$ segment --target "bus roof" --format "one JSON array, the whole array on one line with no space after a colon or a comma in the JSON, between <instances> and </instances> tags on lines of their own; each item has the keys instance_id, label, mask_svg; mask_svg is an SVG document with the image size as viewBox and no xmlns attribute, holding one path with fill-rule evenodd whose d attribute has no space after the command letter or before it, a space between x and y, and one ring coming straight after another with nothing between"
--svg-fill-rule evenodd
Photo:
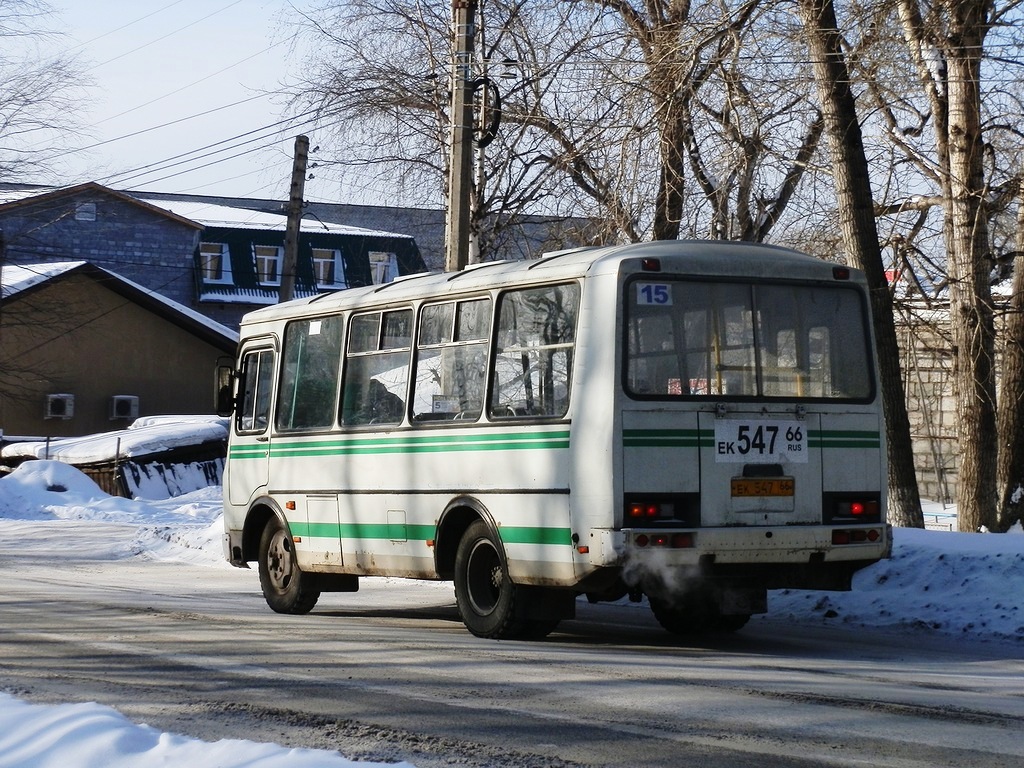
<instances>
[{"instance_id":1,"label":"bus roof","mask_svg":"<svg viewBox=\"0 0 1024 768\"><path fill-rule=\"evenodd\" d=\"M783 247L742 241L676 240L581 248L547 253L537 259L522 261L494 261L471 265L458 272L432 272L409 275L388 283L349 289L296 300L255 310L243 317L243 325L311 313L326 313L390 303L397 303L427 296L438 298L486 288L516 285L618 271L620 264L625 260L660 259L663 272L674 274L689 273L702 275L747 276L758 278L832 280L835 264ZM861 280L858 270L850 269L854 279Z\"/></svg>"}]
</instances>

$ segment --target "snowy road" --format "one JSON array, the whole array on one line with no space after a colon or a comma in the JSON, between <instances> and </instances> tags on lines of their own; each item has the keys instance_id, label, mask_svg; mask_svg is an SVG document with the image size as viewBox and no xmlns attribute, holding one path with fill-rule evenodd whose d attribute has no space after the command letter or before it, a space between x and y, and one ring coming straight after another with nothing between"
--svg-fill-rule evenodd
<instances>
[{"instance_id":1,"label":"snowy road","mask_svg":"<svg viewBox=\"0 0 1024 768\"><path fill-rule=\"evenodd\" d=\"M408 761L421 768L449 765L530 768L534 766L846 766L1019 766L1024 763L1024 666L1018 645L886 633L876 630L787 625L783 620L756 620L736 636L681 642L660 630L646 610L631 606L580 606L579 616L542 643L496 642L472 638L458 621L449 585L367 579L356 595L325 595L309 617L284 617L265 608L254 572L109 557L134 547L137 525L4 521L0 536L0 568L6 577L0 597L0 677L11 694L35 702L95 701L115 707L137 722L205 739L238 738L339 750L349 758ZM65 562L53 563L61 541L76 541Z\"/></svg>"}]
</instances>

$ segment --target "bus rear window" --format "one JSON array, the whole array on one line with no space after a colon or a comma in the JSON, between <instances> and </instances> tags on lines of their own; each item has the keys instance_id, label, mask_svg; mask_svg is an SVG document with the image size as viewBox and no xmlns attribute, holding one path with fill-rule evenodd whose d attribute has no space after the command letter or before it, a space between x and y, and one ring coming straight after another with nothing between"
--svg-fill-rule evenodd
<instances>
[{"instance_id":1,"label":"bus rear window","mask_svg":"<svg viewBox=\"0 0 1024 768\"><path fill-rule=\"evenodd\" d=\"M626 285L626 389L630 395L655 398L704 397L806 399L869 399L873 393L873 374L864 304L858 291L849 286L836 286L668 280L635 280Z\"/></svg>"}]
</instances>

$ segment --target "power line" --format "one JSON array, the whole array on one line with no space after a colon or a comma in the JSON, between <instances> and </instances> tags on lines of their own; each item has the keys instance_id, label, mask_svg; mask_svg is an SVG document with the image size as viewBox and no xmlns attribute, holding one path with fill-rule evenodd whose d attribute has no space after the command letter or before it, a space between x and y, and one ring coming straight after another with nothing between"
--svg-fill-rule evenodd
<instances>
[{"instance_id":1,"label":"power line","mask_svg":"<svg viewBox=\"0 0 1024 768\"><path fill-rule=\"evenodd\" d=\"M109 175L105 179L110 181L121 179L118 183L122 184L135 178L162 171L191 162L202 160L253 143L268 140L272 134L262 135L243 141L238 141L254 134L265 134L287 125L298 129L315 121L311 119L300 119L314 115L317 110L309 110L297 115L205 146L136 168ZM271 146L273 143L253 148L232 157L236 157ZM221 158L225 160L233 158Z\"/></svg>"},{"instance_id":2,"label":"power line","mask_svg":"<svg viewBox=\"0 0 1024 768\"><path fill-rule=\"evenodd\" d=\"M104 38L123 30L160 13L174 6L178 5L186 0L175 0L162 7L113 29L99 35L86 41L81 42L65 50L65 53L84 47Z\"/></svg>"},{"instance_id":3,"label":"power line","mask_svg":"<svg viewBox=\"0 0 1024 768\"><path fill-rule=\"evenodd\" d=\"M201 78L162 95L149 101L98 121L96 126L126 115L162 100L201 83L266 53L282 43L281 42L273 44L234 63ZM258 97L263 97L268 94L262 94Z\"/></svg>"},{"instance_id":4,"label":"power line","mask_svg":"<svg viewBox=\"0 0 1024 768\"><path fill-rule=\"evenodd\" d=\"M168 127L197 118L202 117L272 95L279 95L281 91L277 91L256 95L227 104L160 124L126 134L101 141L82 147L67 150L48 156L47 161L58 159L67 155L87 151L125 139L131 138Z\"/></svg>"},{"instance_id":5,"label":"power line","mask_svg":"<svg viewBox=\"0 0 1024 768\"><path fill-rule=\"evenodd\" d=\"M94 65L85 70L86 73L90 72L148 47L194 26L236 5L244 1L242 0L234 0L234 1L190 23L169 32L140 46L120 54L112 58Z\"/></svg>"}]
</instances>

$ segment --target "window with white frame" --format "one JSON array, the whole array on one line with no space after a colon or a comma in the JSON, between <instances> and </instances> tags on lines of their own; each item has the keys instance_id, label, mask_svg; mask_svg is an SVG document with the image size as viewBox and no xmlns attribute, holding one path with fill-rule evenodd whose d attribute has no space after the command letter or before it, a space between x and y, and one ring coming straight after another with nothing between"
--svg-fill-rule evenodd
<instances>
[{"instance_id":1,"label":"window with white frame","mask_svg":"<svg viewBox=\"0 0 1024 768\"><path fill-rule=\"evenodd\" d=\"M340 250L335 249L313 248L312 252L314 273L317 287L321 289L338 289L347 287L344 271L344 266Z\"/></svg>"},{"instance_id":2,"label":"window with white frame","mask_svg":"<svg viewBox=\"0 0 1024 768\"><path fill-rule=\"evenodd\" d=\"M283 256L283 246L254 245L253 250L258 281L264 285L280 285Z\"/></svg>"},{"instance_id":3,"label":"window with white frame","mask_svg":"<svg viewBox=\"0 0 1024 768\"><path fill-rule=\"evenodd\" d=\"M396 254L387 252L376 252L370 251L369 256L371 275L373 284L382 284L392 281L399 276L397 258Z\"/></svg>"},{"instance_id":4,"label":"window with white frame","mask_svg":"<svg viewBox=\"0 0 1024 768\"><path fill-rule=\"evenodd\" d=\"M232 278L229 249L226 243L201 242L199 247L201 276L204 283L232 283Z\"/></svg>"}]
</instances>

